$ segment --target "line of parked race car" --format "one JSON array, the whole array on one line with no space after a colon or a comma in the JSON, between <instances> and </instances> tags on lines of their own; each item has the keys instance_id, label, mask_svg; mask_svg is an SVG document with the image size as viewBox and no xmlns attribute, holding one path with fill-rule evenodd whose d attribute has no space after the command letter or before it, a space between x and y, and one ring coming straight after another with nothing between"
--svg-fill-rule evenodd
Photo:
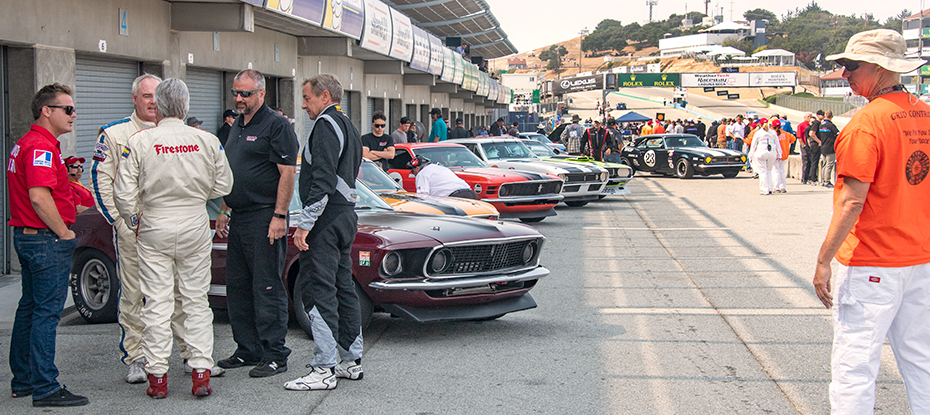
<instances>
[{"instance_id":1,"label":"line of parked race car","mask_svg":"<svg viewBox=\"0 0 930 415\"><path fill-rule=\"evenodd\" d=\"M399 144L386 172L372 162L363 161L357 182L358 233L352 249L353 270L365 328L375 311L414 321L471 320L495 319L512 312L533 308L537 305L528 291L550 272L540 264L540 255L546 238L530 226L500 220L511 217L524 222L537 222L556 214L553 208L559 201L575 208L605 197L630 193L626 186L636 171L631 165L649 166L641 157L623 164L598 162L588 158L556 154L561 146L528 134L524 138L482 137L433 143ZM78 239L70 282L75 308L90 323L116 322L119 286L111 228L95 208L82 213L73 227ZM451 169L469 184L481 200L460 199L415 193L415 177L405 165L418 154ZM309 333L309 322L300 289L298 251L288 237L288 253L282 278L292 294L291 306L298 323ZM210 300L214 308L226 308L226 239L214 235ZM627 147L633 155L639 143L650 143L649 150L655 150L656 138L670 141L678 136L652 136L652 141L640 140ZM302 207L295 190L291 203L292 223ZM207 204L212 226L220 207L218 199ZM662 154L673 154L676 150L668 149Z\"/></svg>"}]
</instances>

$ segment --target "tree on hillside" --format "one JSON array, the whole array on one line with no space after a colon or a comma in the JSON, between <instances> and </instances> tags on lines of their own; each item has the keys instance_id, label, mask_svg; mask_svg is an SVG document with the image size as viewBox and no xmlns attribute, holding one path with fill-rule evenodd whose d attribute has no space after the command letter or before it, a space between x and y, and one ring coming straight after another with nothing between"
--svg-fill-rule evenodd
<instances>
[{"instance_id":1,"label":"tree on hillside","mask_svg":"<svg viewBox=\"0 0 930 415\"><path fill-rule=\"evenodd\" d=\"M743 16L747 21L758 20L768 20L770 24L778 22L777 16L772 12L768 10L760 8L755 9L746 11Z\"/></svg>"},{"instance_id":2,"label":"tree on hillside","mask_svg":"<svg viewBox=\"0 0 930 415\"><path fill-rule=\"evenodd\" d=\"M543 60L548 61L547 69L552 70L559 70L561 67L561 58L569 53L564 46L560 45L553 45L547 50L545 50L539 54L539 59Z\"/></svg>"},{"instance_id":3,"label":"tree on hillside","mask_svg":"<svg viewBox=\"0 0 930 415\"><path fill-rule=\"evenodd\" d=\"M596 29L589 35L582 40L582 51L591 51L614 50L619 52L628 45L623 25L620 21L609 19L605 19L599 23Z\"/></svg>"},{"instance_id":4,"label":"tree on hillside","mask_svg":"<svg viewBox=\"0 0 930 415\"><path fill-rule=\"evenodd\" d=\"M890 17L886 20L882 26L884 28L895 30L900 32L902 29L903 19L913 14L914 14L906 8L896 15L897 16Z\"/></svg>"}]
</instances>

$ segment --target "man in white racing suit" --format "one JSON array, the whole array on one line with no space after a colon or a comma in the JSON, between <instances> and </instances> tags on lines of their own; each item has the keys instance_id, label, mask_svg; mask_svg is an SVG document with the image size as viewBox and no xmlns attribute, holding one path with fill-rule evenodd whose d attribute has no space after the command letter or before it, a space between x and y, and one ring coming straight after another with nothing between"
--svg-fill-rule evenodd
<instances>
[{"instance_id":1,"label":"man in white racing suit","mask_svg":"<svg viewBox=\"0 0 930 415\"><path fill-rule=\"evenodd\" d=\"M193 383L192 393L201 397L212 393L209 383L210 370L214 365L212 316L207 297L211 276L211 234L206 201L229 194L232 187L232 174L222 146L217 138L210 133L183 125L189 106L189 93L185 84L178 79L166 79L155 89L158 126L137 133L131 137L120 156L122 161L115 184L115 202L121 217L137 235L141 291L145 299L141 316L145 327L142 333L142 348L146 361L145 368L149 382L148 394L155 398L164 398L167 394L166 376L172 345L171 319L177 300L179 318L183 323L183 331L180 335L189 348Z\"/></svg>"}]
</instances>

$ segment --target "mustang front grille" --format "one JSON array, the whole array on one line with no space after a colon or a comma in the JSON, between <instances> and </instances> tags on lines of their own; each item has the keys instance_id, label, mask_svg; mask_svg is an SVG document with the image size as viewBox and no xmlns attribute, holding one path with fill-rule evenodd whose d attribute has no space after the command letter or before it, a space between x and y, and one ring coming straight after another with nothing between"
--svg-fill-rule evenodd
<instances>
[{"instance_id":1,"label":"mustang front grille","mask_svg":"<svg viewBox=\"0 0 930 415\"><path fill-rule=\"evenodd\" d=\"M567 179L565 183L579 183L595 181L600 181L600 173L569 173L565 175Z\"/></svg>"},{"instance_id":2,"label":"mustang front grille","mask_svg":"<svg viewBox=\"0 0 930 415\"><path fill-rule=\"evenodd\" d=\"M500 197L515 196L531 196L547 194L560 194L563 183L559 180L552 180L550 181L531 181L508 183L502 184L498 193Z\"/></svg>"},{"instance_id":3,"label":"mustang front grille","mask_svg":"<svg viewBox=\"0 0 930 415\"><path fill-rule=\"evenodd\" d=\"M453 278L470 275L512 270L532 266L537 262L543 240L538 238L515 240L502 240L497 242L451 245L438 249L431 254L426 264L425 270L427 275L434 278Z\"/></svg>"}]
</instances>

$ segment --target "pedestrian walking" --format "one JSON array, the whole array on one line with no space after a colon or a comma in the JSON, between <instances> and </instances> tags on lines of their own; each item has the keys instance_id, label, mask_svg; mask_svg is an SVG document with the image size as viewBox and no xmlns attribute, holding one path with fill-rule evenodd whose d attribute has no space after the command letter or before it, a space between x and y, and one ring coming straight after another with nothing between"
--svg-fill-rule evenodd
<instances>
[{"instance_id":1,"label":"pedestrian walking","mask_svg":"<svg viewBox=\"0 0 930 415\"><path fill-rule=\"evenodd\" d=\"M844 67L842 77L847 79L853 92L870 100L848 123L836 141L837 175L832 219L818 256L813 282L817 295L827 308L832 308L834 335L831 363L832 373L829 397L833 412L843 414L870 414L874 412L876 379L879 372L886 335L906 389L911 414L930 414L930 326L926 323L930 310L930 210L925 208L930 202L930 182L928 178L930 143L913 138L914 131L926 132L930 106L910 94L899 81L900 74L912 72L926 63L923 59L907 59L905 38L894 30L878 29L857 33L850 38L844 53L826 57ZM831 283L831 260L839 261L835 301Z\"/></svg>"},{"instance_id":2,"label":"pedestrian walking","mask_svg":"<svg viewBox=\"0 0 930 415\"><path fill-rule=\"evenodd\" d=\"M401 118L397 129L391 133L394 145L401 144L409 142L407 133L409 130L412 122L407 116L401 117Z\"/></svg>"},{"instance_id":3,"label":"pedestrian walking","mask_svg":"<svg viewBox=\"0 0 930 415\"><path fill-rule=\"evenodd\" d=\"M808 175L809 182L813 185L818 185L820 184L818 179L820 171L821 145L821 141L819 137L819 132L824 113L821 109L816 112L816 117L811 119L811 121L805 133L807 134L810 150L809 154L810 168Z\"/></svg>"},{"instance_id":4,"label":"pedestrian walking","mask_svg":"<svg viewBox=\"0 0 930 415\"><path fill-rule=\"evenodd\" d=\"M821 171L820 178L823 186L829 188L834 188L836 157L834 146L835 141L840 132L832 121L833 115L832 110L825 111L824 119L820 124L818 136L821 141Z\"/></svg>"},{"instance_id":5,"label":"pedestrian walking","mask_svg":"<svg viewBox=\"0 0 930 415\"><path fill-rule=\"evenodd\" d=\"M788 160L790 149L796 141L796 137L789 132L783 129L784 125L780 119L776 118L770 122L778 139L781 152L780 156L775 163L775 178L774 193L786 193L786 175Z\"/></svg>"},{"instance_id":6,"label":"pedestrian walking","mask_svg":"<svg viewBox=\"0 0 930 415\"><path fill-rule=\"evenodd\" d=\"M572 123L566 126L563 130L560 137L562 143L565 143L567 153L571 155L582 155L582 140L585 130L579 123L582 119L576 113L572 117Z\"/></svg>"},{"instance_id":7,"label":"pedestrian walking","mask_svg":"<svg viewBox=\"0 0 930 415\"><path fill-rule=\"evenodd\" d=\"M776 160L781 159L781 147L774 129L768 122L768 120L764 119L760 121L761 127L753 136L749 152L749 157L752 161L755 170L759 174L760 188L761 195L770 195L773 191L776 179Z\"/></svg>"},{"instance_id":8,"label":"pedestrian walking","mask_svg":"<svg viewBox=\"0 0 930 415\"><path fill-rule=\"evenodd\" d=\"M427 142L438 142L448 140L448 127L443 119L442 112L439 108L432 108L430 112L430 117L433 122Z\"/></svg>"}]
</instances>

